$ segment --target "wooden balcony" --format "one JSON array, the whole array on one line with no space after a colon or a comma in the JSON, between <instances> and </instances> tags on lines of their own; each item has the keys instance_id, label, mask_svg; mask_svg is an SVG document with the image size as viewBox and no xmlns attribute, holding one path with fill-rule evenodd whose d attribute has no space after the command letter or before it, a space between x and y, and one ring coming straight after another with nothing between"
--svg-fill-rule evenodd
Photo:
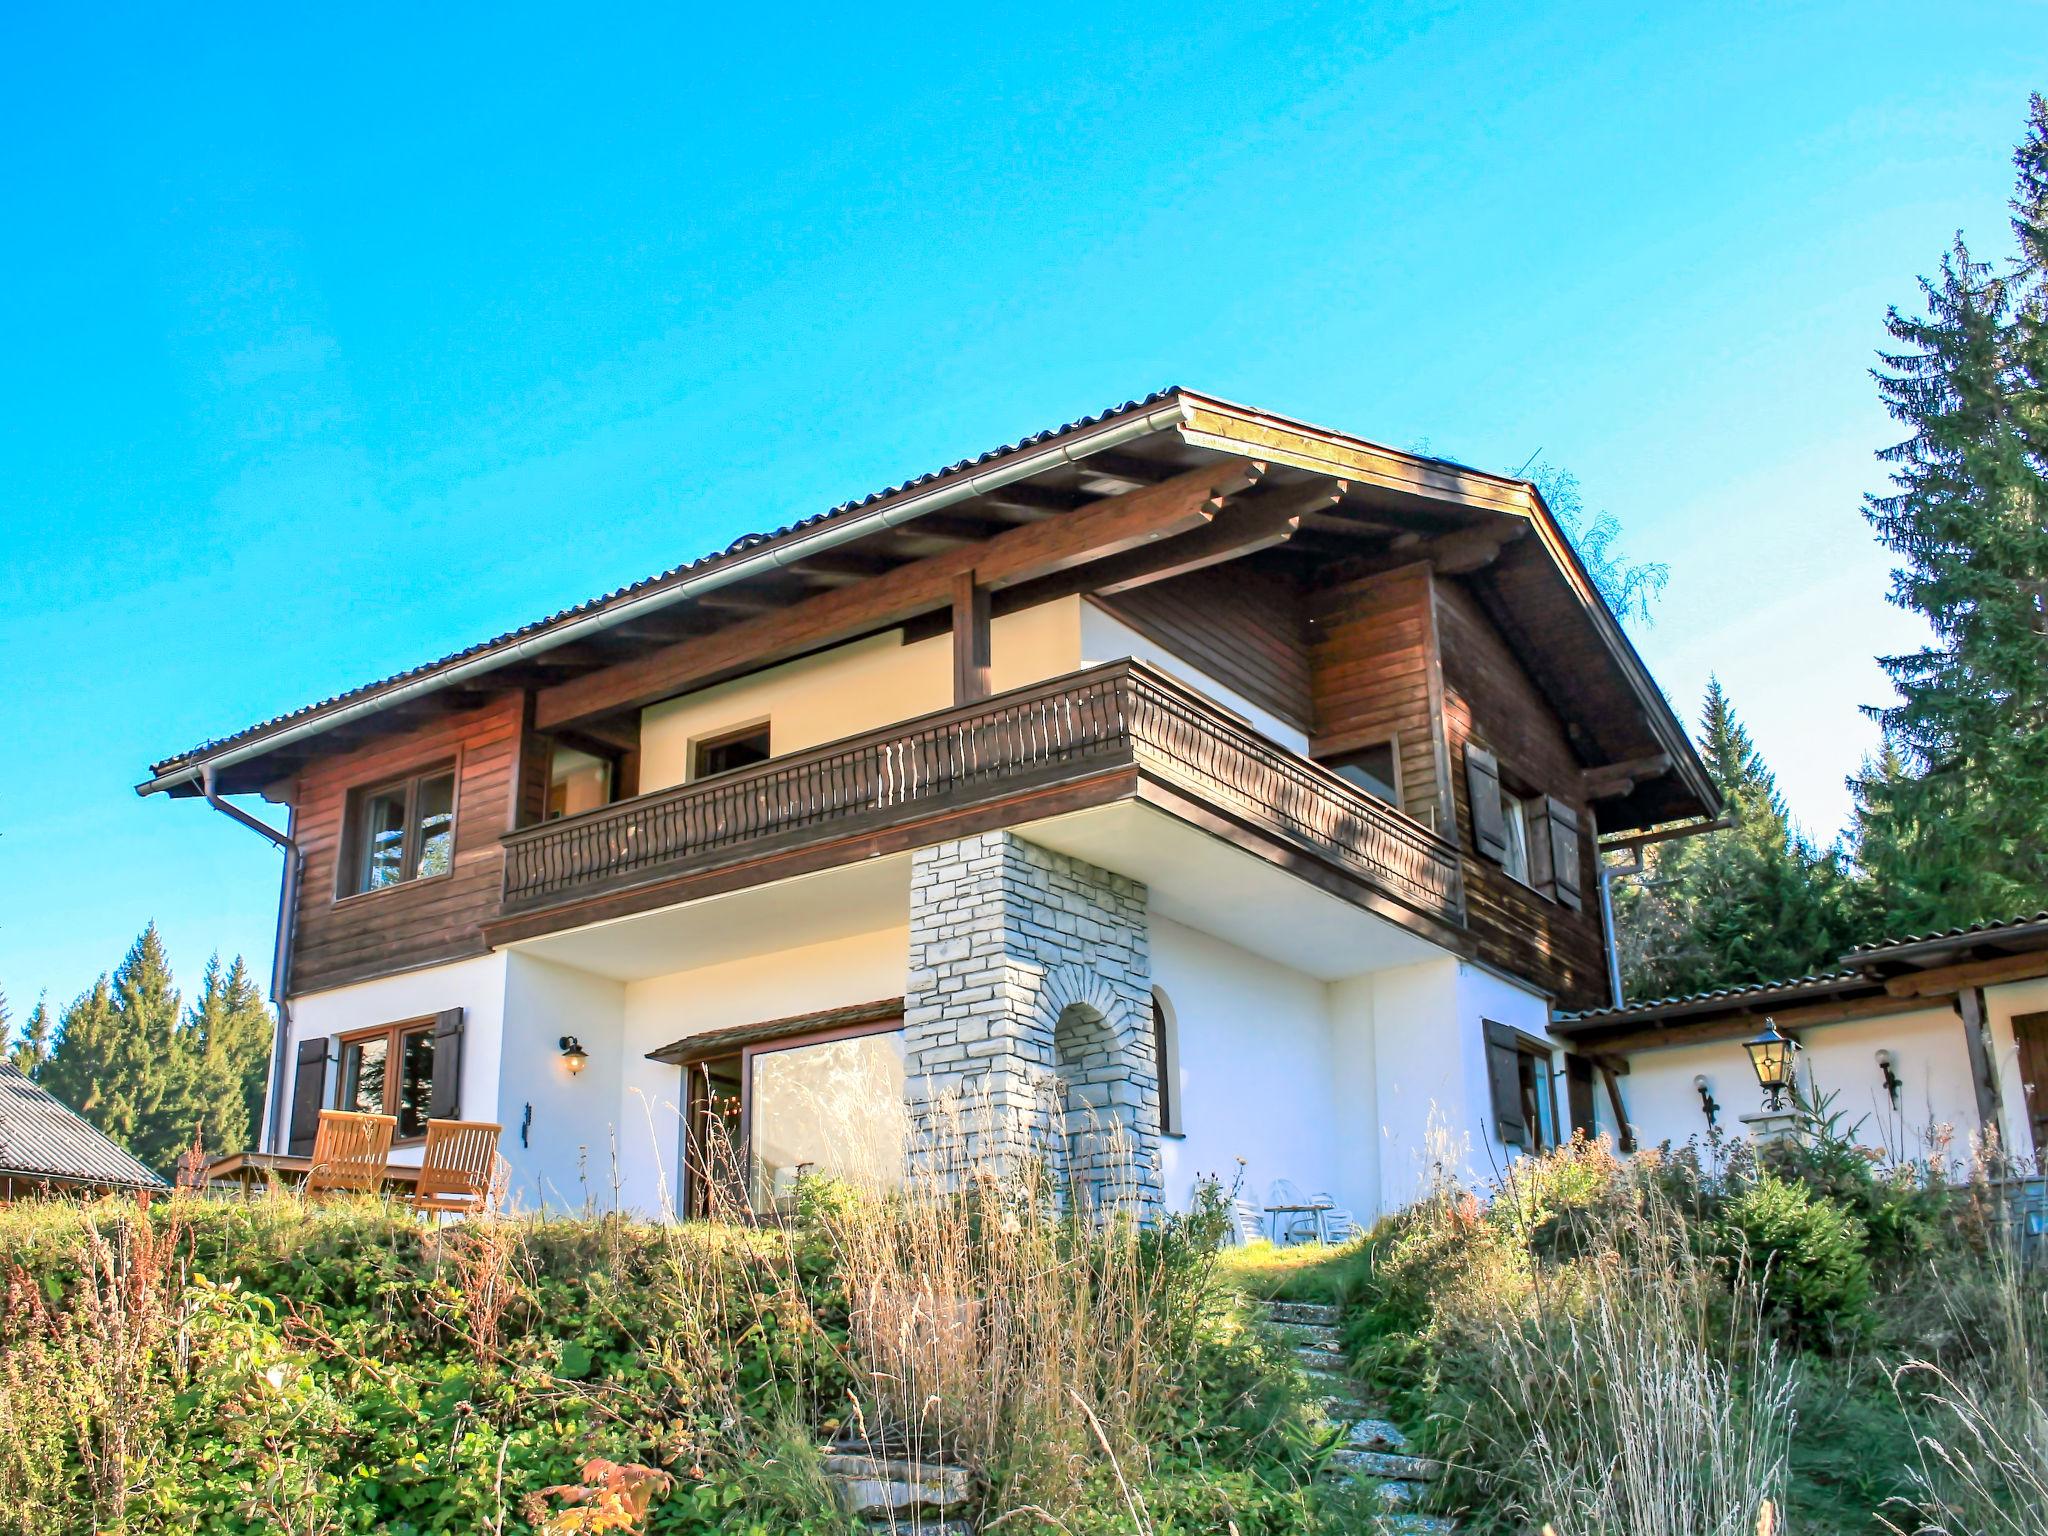
<instances>
[{"instance_id":1,"label":"wooden balcony","mask_svg":"<svg viewBox=\"0 0 2048 1536\"><path fill-rule=\"evenodd\" d=\"M1457 850L1433 832L1321 767L1261 736L1235 715L1143 663L1122 660L829 744L720 777L647 794L596 811L515 831L505 838L504 912L511 918L801 848L893 834L897 846L928 822L937 841L976 807L1018 823L1046 813L1048 789L1099 787L1098 802L1144 794L1148 786L1227 825L1235 838L1278 840L1297 865L1301 854L1425 919L1461 925L1463 906Z\"/></svg>"}]
</instances>

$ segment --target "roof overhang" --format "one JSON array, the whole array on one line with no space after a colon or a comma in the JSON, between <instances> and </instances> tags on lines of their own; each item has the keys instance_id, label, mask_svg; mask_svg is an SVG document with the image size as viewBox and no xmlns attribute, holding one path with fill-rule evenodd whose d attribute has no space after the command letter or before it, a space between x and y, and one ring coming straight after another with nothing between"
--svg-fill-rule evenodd
<instances>
[{"instance_id":1,"label":"roof overhang","mask_svg":"<svg viewBox=\"0 0 2048 1536\"><path fill-rule=\"evenodd\" d=\"M289 776L295 759L333 746L333 734L399 728L407 709L460 707L483 692L523 686L541 665L561 666L568 656L627 643L628 634L664 622L723 589L790 579L838 552L907 538L946 520L933 514L974 510L1040 482L1084 475L1092 466L1149 452L1182 465L1230 454L1340 481L1367 506L1457 508L1475 517L1524 520L1535 536L1514 539L1476 587L1542 684L1546 667L1557 691L1598 692L1603 725L1574 739L1589 768L1651 761L1660 766L1599 809L1602 831L1629 830L1714 811L1719 796L1688 738L1533 484L1414 454L1180 389L1172 389L1033 437L767 534L743 538L721 552L418 668L252 727L154 765L138 794L197 795L209 770L223 793L249 792ZM1545 622L1524 624L1517 618L1540 605Z\"/></svg>"}]
</instances>

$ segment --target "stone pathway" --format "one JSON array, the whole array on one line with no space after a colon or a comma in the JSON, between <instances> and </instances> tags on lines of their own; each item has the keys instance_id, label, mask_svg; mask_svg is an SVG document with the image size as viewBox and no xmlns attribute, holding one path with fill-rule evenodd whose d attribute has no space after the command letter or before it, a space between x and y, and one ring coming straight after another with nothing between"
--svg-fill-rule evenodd
<instances>
[{"instance_id":1,"label":"stone pathway","mask_svg":"<svg viewBox=\"0 0 2048 1536\"><path fill-rule=\"evenodd\" d=\"M1319 1392L1326 1416L1346 1429L1344 1443L1331 1455L1329 1473L1372 1486L1385 1511L1374 1524L1386 1536L1453 1536L1457 1529L1453 1520L1415 1512L1429 1485L1441 1475L1441 1463L1409 1453L1406 1435L1390 1421L1376 1416L1362 1386L1350 1373L1343 1349L1340 1310L1334 1306L1274 1301L1264 1303L1265 1317L1286 1336L1304 1373Z\"/></svg>"}]
</instances>

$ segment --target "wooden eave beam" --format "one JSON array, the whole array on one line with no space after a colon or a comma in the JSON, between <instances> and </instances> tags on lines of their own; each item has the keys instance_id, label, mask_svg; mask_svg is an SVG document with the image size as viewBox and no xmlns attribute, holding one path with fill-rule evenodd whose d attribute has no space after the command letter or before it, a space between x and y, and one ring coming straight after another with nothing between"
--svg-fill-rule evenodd
<instances>
[{"instance_id":1,"label":"wooden eave beam","mask_svg":"<svg viewBox=\"0 0 2048 1536\"><path fill-rule=\"evenodd\" d=\"M1607 764L1586 770L1582 776L1582 794L1587 801L1596 801L1624 796L1640 784L1662 777L1671 771L1674 763L1669 755L1662 753L1618 763Z\"/></svg>"},{"instance_id":2,"label":"wooden eave beam","mask_svg":"<svg viewBox=\"0 0 2048 1536\"><path fill-rule=\"evenodd\" d=\"M2040 977L2048 974L2048 952L2034 952L1990 958L1893 976L1884 983L1887 994L1901 998L1919 998L1951 995L1961 990Z\"/></svg>"},{"instance_id":3,"label":"wooden eave beam","mask_svg":"<svg viewBox=\"0 0 2048 1536\"><path fill-rule=\"evenodd\" d=\"M1298 533L1305 511L1330 504L1340 492L1330 487L1286 492L1229 506L1208 527L1129 553L1088 572L1091 590L1101 595L1115 595L1284 544Z\"/></svg>"},{"instance_id":4,"label":"wooden eave beam","mask_svg":"<svg viewBox=\"0 0 2048 1536\"><path fill-rule=\"evenodd\" d=\"M1189 472L1142 491L1111 498L1064 516L1007 530L982 541L904 565L853 587L826 592L538 692L535 725L544 730L617 709L637 707L951 605L956 577L969 572L992 591L1065 571L1209 525L1227 500L1251 487L1260 477L1260 466L1230 461Z\"/></svg>"}]
</instances>

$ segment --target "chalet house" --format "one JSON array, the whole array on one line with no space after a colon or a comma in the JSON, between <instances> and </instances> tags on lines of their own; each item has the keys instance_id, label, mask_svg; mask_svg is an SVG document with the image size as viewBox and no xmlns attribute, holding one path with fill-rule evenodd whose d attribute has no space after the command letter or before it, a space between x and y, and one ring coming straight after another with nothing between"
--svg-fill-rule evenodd
<instances>
[{"instance_id":1,"label":"chalet house","mask_svg":"<svg viewBox=\"0 0 2048 1536\"><path fill-rule=\"evenodd\" d=\"M1623 1078L1630 1132L1641 1145L1674 1144L1768 1127L1771 1119L1743 1045L1768 1025L1799 1044L1795 1081L1810 1103L1825 1097L1859 1141L1903 1162L1932 1157L1965 1167L1981 1149L2022 1170L2048 1168L2048 913L1934 935L1888 939L1851 950L1824 974L1558 1015L1551 1031L1576 1056L1606 1062Z\"/></svg>"},{"instance_id":2,"label":"chalet house","mask_svg":"<svg viewBox=\"0 0 2048 1536\"><path fill-rule=\"evenodd\" d=\"M1178 1205L1202 1172L1294 1181L1368 1214L1409 1198L1439 1123L1478 1168L1620 1114L1621 1085L1547 1034L1553 1009L1592 1009L1610 998L1596 839L1715 814L1716 793L1677 721L1532 486L1175 388L1052 430L764 534L497 638L156 763L141 793L199 797L261 829L230 797L257 794L289 808L276 986L283 1016L265 1122L268 1148L305 1150L323 1105L395 1113L402 1159L431 1115L497 1120L520 1201L691 1209L690 1152L713 1122L736 1127L751 1155L752 1198L772 1203L805 1168L900 1169L903 1126L955 1089L1016 1105L1048 1091L1128 1130L1155 1194Z\"/></svg>"}]
</instances>

